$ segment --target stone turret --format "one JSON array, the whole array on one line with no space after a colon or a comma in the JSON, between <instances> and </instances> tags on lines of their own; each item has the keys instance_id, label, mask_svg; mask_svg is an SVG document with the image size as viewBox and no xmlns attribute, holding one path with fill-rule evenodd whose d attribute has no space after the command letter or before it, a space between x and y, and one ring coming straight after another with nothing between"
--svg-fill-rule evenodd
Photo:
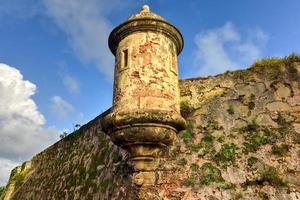
<instances>
[{"instance_id":1,"label":"stone turret","mask_svg":"<svg viewBox=\"0 0 300 200\"><path fill-rule=\"evenodd\" d=\"M109 47L111 51L115 56L114 93L112 111L105 117L104 124L104 128L111 138L113 142L128 152L137 171L142 170L152 170L156 168L158 159L161 151L170 145L176 137L176 133L185 127L185 121L180 114L178 76L178 69L177 56L181 51L183 47L183 39L181 34L177 28L158 15L151 12L149 6L145 5L140 12L131 16L126 21L115 28L111 33L109 37Z\"/></svg>"}]
</instances>

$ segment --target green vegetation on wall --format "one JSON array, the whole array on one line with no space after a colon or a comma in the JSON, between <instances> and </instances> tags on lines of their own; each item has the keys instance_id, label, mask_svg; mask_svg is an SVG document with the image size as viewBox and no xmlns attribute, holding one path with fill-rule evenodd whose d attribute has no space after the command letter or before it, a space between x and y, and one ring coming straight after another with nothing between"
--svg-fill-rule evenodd
<instances>
[{"instance_id":1,"label":"green vegetation on wall","mask_svg":"<svg viewBox=\"0 0 300 200\"><path fill-rule=\"evenodd\" d=\"M4 194L6 188L4 186L0 186L0 199L2 195L3 194Z\"/></svg>"}]
</instances>

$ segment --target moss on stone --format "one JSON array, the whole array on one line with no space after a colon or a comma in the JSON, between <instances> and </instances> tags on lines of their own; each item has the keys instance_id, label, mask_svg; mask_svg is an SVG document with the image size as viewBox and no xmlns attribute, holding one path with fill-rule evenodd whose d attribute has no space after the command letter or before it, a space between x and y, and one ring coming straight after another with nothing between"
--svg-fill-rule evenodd
<instances>
[{"instance_id":1,"label":"moss on stone","mask_svg":"<svg viewBox=\"0 0 300 200\"><path fill-rule=\"evenodd\" d=\"M252 168L259 160L258 158L254 157L250 157L249 159L248 157L247 163L248 167Z\"/></svg>"},{"instance_id":2,"label":"moss on stone","mask_svg":"<svg viewBox=\"0 0 300 200\"><path fill-rule=\"evenodd\" d=\"M256 118L253 118L250 123L248 123L244 128L243 126L240 130L241 133L245 133L246 132L251 133L256 132L259 128L259 126L257 122Z\"/></svg>"},{"instance_id":3,"label":"moss on stone","mask_svg":"<svg viewBox=\"0 0 300 200\"><path fill-rule=\"evenodd\" d=\"M300 62L300 55L293 53L289 55L282 58L276 57L268 57L263 59L257 60L252 64L250 68L255 69L257 69L265 67L277 67L278 69L278 66L288 65L292 63L293 62Z\"/></svg>"},{"instance_id":4,"label":"moss on stone","mask_svg":"<svg viewBox=\"0 0 300 200\"><path fill-rule=\"evenodd\" d=\"M102 193L105 193L107 190L109 186L110 182L110 180L106 179L105 181L104 179L100 185L100 189Z\"/></svg>"},{"instance_id":5,"label":"moss on stone","mask_svg":"<svg viewBox=\"0 0 300 200\"><path fill-rule=\"evenodd\" d=\"M245 101L245 95L239 95L237 99L239 102L244 103Z\"/></svg>"},{"instance_id":6,"label":"moss on stone","mask_svg":"<svg viewBox=\"0 0 300 200\"><path fill-rule=\"evenodd\" d=\"M235 161L236 152L236 148L237 148L235 144L231 143L229 144L223 144L221 148L214 157L215 161L225 167L234 163Z\"/></svg>"},{"instance_id":7,"label":"moss on stone","mask_svg":"<svg viewBox=\"0 0 300 200\"><path fill-rule=\"evenodd\" d=\"M272 153L276 155L282 156L286 154L289 150L289 145L285 144L281 144L283 145L273 145L272 148Z\"/></svg>"},{"instance_id":8,"label":"moss on stone","mask_svg":"<svg viewBox=\"0 0 300 200\"><path fill-rule=\"evenodd\" d=\"M231 115L233 115L235 113L234 106L233 105L229 105L228 109L227 107L227 112Z\"/></svg>"},{"instance_id":9,"label":"moss on stone","mask_svg":"<svg viewBox=\"0 0 300 200\"><path fill-rule=\"evenodd\" d=\"M184 131L183 136L184 141L187 142L193 139L194 137L194 132L190 129L188 129Z\"/></svg>"},{"instance_id":10,"label":"moss on stone","mask_svg":"<svg viewBox=\"0 0 300 200\"><path fill-rule=\"evenodd\" d=\"M22 185L24 181L24 177L25 178L23 174L19 173L15 174L15 176L13 178L13 179L15 182L16 187L18 187Z\"/></svg>"},{"instance_id":11,"label":"moss on stone","mask_svg":"<svg viewBox=\"0 0 300 200\"><path fill-rule=\"evenodd\" d=\"M238 131L243 134L245 138L245 142L243 143L244 147L244 153L255 152L263 145L275 143L278 138L278 137L275 130L273 130L268 127L259 125L256 120L256 118L254 118L253 120L244 127L243 127Z\"/></svg>"},{"instance_id":12,"label":"moss on stone","mask_svg":"<svg viewBox=\"0 0 300 200\"><path fill-rule=\"evenodd\" d=\"M208 130L218 130L222 128L219 124L218 121L217 121L213 119L209 119L208 122L208 127L207 125Z\"/></svg>"},{"instance_id":13,"label":"moss on stone","mask_svg":"<svg viewBox=\"0 0 300 200\"><path fill-rule=\"evenodd\" d=\"M85 167L81 165L80 167L79 165L78 171L79 169L79 174L80 182L83 182L84 181L86 176L86 172Z\"/></svg>"},{"instance_id":14,"label":"moss on stone","mask_svg":"<svg viewBox=\"0 0 300 200\"><path fill-rule=\"evenodd\" d=\"M14 177L16 175L18 168L16 167L11 171L11 175L9 176Z\"/></svg>"},{"instance_id":15,"label":"moss on stone","mask_svg":"<svg viewBox=\"0 0 300 200\"><path fill-rule=\"evenodd\" d=\"M193 144L189 145L190 150L196 152L198 152L201 147L202 146L198 143L191 143Z\"/></svg>"},{"instance_id":16,"label":"moss on stone","mask_svg":"<svg viewBox=\"0 0 300 200\"><path fill-rule=\"evenodd\" d=\"M223 182L224 180L221 175L221 171L211 163L204 163L201 167L200 169L201 173L201 183L205 185L209 185L214 182Z\"/></svg>"},{"instance_id":17,"label":"moss on stone","mask_svg":"<svg viewBox=\"0 0 300 200\"><path fill-rule=\"evenodd\" d=\"M204 142L212 143L213 142L215 137L211 134L209 133L207 134L205 134L201 141Z\"/></svg>"},{"instance_id":18,"label":"moss on stone","mask_svg":"<svg viewBox=\"0 0 300 200\"><path fill-rule=\"evenodd\" d=\"M213 147L213 142L215 138L215 137L210 134L212 133L206 133L202 139L201 138L200 147L200 154L198 155L203 156L208 155L212 156L215 152L214 145Z\"/></svg>"},{"instance_id":19,"label":"moss on stone","mask_svg":"<svg viewBox=\"0 0 300 200\"><path fill-rule=\"evenodd\" d=\"M225 140L225 136L221 135L223 136L218 137L217 140L218 142L223 143Z\"/></svg>"},{"instance_id":20,"label":"moss on stone","mask_svg":"<svg viewBox=\"0 0 300 200\"><path fill-rule=\"evenodd\" d=\"M223 189L232 189L236 188L236 184L228 182L227 182L223 181L225 182L220 182L219 185L220 188Z\"/></svg>"},{"instance_id":21,"label":"moss on stone","mask_svg":"<svg viewBox=\"0 0 300 200\"><path fill-rule=\"evenodd\" d=\"M250 95L250 101L249 99L248 106L249 110L253 110L255 107L255 95L253 94Z\"/></svg>"},{"instance_id":22,"label":"moss on stone","mask_svg":"<svg viewBox=\"0 0 300 200\"><path fill-rule=\"evenodd\" d=\"M195 134L193 130L194 124L192 121L187 121L187 128L183 133L183 138L185 142L189 142L190 141L194 138Z\"/></svg>"},{"instance_id":23,"label":"moss on stone","mask_svg":"<svg viewBox=\"0 0 300 200\"><path fill-rule=\"evenodd\" d=\"M178 160L178 164L182 166L185 166L187 164L187 160L184 158L182 158Z\"/></svg>"},{"instance_id":24,"label":"moss on stone","mask_svg":"<svg viewBox=\"0 0 300 200\"><path fill-rule=\"evenodd\" d=\"M261 146L269 143L269 141L266 135L262 131L247 137L246 141L243 143L244 147L244 152L246 153L253 152L257 151L260 147Z\"/></svg>"},{"instance_id":25,"label":"moss on stone","mask_svg":"<svg viewBox=\"0 0 300 200\"><path fill-rule=\"evenodd\" d=\"M0 199L1 197L4 193L5 193L6 187L2 186L0 186Z\"/></svg>"},{"instance_id":26,"label":"moss on stone","mask_svg":"<svg viewBox=\"0 0 300 200\"><path fill-rule=\"evenodd\" d=\"M276 168L270 166L265 169L265 170L261 172L259 182L263 182L261 183L267 182L271 185L277 187L286 187L288 186L288 182L283 180L279 175L277 170L276 169Z\"/></svg>"},{"instance_id":27,"label":"moss on stone","mask_svg":"<svg viewBox=\"0 0 300 200\"><path fill-rule=\"evenodd\" d=\"M192 163L190 167L190 169L194 172L198 171L199 169L199 165L195 163Z\"/></svg>"},{"instance_id":28,"label":"moss on stone","mask_svg":"<svg viewBox=\"0 0 300 200\"><path fill-rule=\"evenodd\" d=\"M194 187L197 183L197 178L195 177L190 177L184 180L184 184L185 186L189 186Z\"/></svg>"}]
</instances>

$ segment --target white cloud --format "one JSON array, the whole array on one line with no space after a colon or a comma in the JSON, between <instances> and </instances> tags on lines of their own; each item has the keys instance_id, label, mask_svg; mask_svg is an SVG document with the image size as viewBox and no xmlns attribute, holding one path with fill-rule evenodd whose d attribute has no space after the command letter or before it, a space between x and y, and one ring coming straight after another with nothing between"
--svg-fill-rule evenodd
<instances>
[{"instance_id":1,"label":"white cloud","mask_svg":"<svg viewBox=\"0 0 300 200\"><path fill-rule=\"evenodd\" d=\"M16 162L13 161L8 159L2 158L0 156L0 186L4 186L9 178L11 170L17 166L21 164L20 163Z\"/></svg>"},{"instance_id":2,"label":"white cloud","mask_svg":"<svg viewBox=\"0 0 300 200\"><path fill-rule=\"evenodd\" d=\"M45 122L45 118L39 111L35 103L32 98L36 90L36 86L32 83L26 80L24 80L22 74L15 68L4 64L0 64L0 139L0 161L1 159L0 171L6 170L9 176L9 167L28 159L49 145L57 141L59 133L56 129L51 127L45 128L44 126ZM0 184L4 184L7 174L0 173Z\"/></svg>"},{"instance_id":3,"label":"white cloud","mask_svg":"<svg viewBox=\"0 0 300 200\"><path fill-rule=\"evenodd\" d=\"M63 82L65 86L71 94L72 93L79 93L80 89L80 86L78 80L71 76L65 76Z\"/></svg>"},{"instance_id":4,"label":"white cloud","mask_svg":"<svg viewBox=\"0 0 300 200\"><path fill-rule=\"evenodd\" d=\"M204 31L196 35L195 41L197 46L195 53L195 57L193 65L199 68L197 75L211 75L223 72L227 70L233 70L243 68L252 63L257 58L261 57L262 50L268 40L268 36L265 32L258 28L252 30L245 34L243 34L237 30L237 28L230 22L226 22L222 27L210 30Z\"/></svg>"},{"instance_id":5,"label":"white cloud","mask_svg":"<svg viewBox=\"0 0 300 200\"><path fill-rule=\"evenodd\" d=\"M113 55L109 51L107 42L109 33L112 29L112 26L105 16L108 13L113 9L120 7L122 4L120 0L91 0L87 1L83 0L44 0L44 3L50 17L51 16L63 31L66 32L70 39L70 43L75 51L82 60L95 63L100 70L102 72L110 79L112 78L114 65Z\"/></svg>"},{"instance_id":6,"label":"white cloud","mask_svg":"<svg viewBox=\"0 0 300 200\"><path fill-rule=\"evenodd\" d=\"M59 96L53 96L51 100L51 111L57 116L62 119L65 119L69 117L74 111L74 109L72 105L65 100L63 99Z\"/></svg>"}]
</instances>

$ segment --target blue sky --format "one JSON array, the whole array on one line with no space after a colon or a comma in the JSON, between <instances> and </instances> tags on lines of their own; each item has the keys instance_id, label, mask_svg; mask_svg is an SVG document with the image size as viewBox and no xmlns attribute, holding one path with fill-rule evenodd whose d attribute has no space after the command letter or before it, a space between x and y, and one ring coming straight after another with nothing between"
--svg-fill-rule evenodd
<instances>
[{"instance_id":1,"label":"blue sky","mask_svg":"<svg viewBox=\"0 0 300 200\"><path fill-rule=\"evenodd\" d=\"M2 83L21 83L13 86L7 84L0 92L0 98L7 97L7 101L0 101L0 124L10 122L18 124L20 118L29 120L38 131L33 135L31 129L20 133L16 129L28 130L21 126L12 126L10 130L0 128L0 136L8 139L0 141L0 146L4 146L14 153L0 153L0 185L5 183L8 171L14 166L31 157L42 149L56 141L60 132L64 130L72 130L73 124L84 124L110 107L112 100L112 87L113 57L107 46L107 37L111 30L134 13L138 12L143 4L148 4L153 12L158 13L180 29L184 37L184 49L179 57L180 78L194 77L215 74L230 70L246 68L256 59L268 56L283 56L293 52L300 53L300 4L299 0L229 0L174 1L168 0L132 0L128 1L114 0L4 0L0 2L0 64ZM20 144L24 146L39 136L40 143L36 142L36 148L20 150ZM25 113L17 118L10 117L21 112ZM26 87L26 80L36 87ZM18 104L23 105L16 109L5 109L11 107L15 108ZM19 137L20 143L10 142ZM23 94L13 93L9 91L19 91ZM30 102L24 108L24 101ZM23 84L23 89L17 88Z\"/></svg>"}]
</instances>

